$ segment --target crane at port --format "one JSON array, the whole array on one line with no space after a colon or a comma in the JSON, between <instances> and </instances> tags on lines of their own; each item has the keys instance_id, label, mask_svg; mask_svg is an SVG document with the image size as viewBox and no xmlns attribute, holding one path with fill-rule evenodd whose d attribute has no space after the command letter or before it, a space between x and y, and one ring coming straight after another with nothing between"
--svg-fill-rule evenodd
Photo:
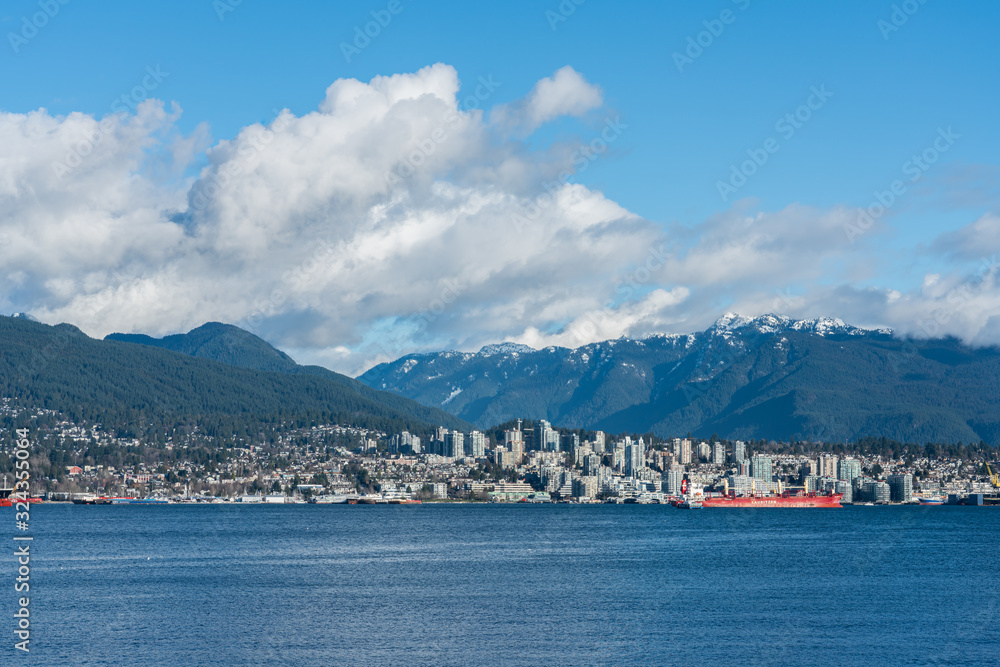
<instances>
[{"instance_id":1,"label":"crane at port","mask_svg":"<svg viewBox=\"0 0 1000 667\"><path fill-rule=\"evenodd\" d=\"M988 462L985 463L991 485L996 489L1000 489L1000 475L993 473L990 467Z\"/></svg>"}]
</instances>

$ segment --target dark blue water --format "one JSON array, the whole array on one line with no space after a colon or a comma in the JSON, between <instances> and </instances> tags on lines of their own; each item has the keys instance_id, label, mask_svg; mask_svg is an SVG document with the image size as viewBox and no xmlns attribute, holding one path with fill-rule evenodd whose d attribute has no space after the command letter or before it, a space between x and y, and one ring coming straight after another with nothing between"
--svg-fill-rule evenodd
<instances>
[{"instance_id":1,"label":"dark blue water","mask_svg":"<svg viewBox=\"0 0 1000 667\"><path fill-rule=\"evenodd\" d=\"M1 655L5 664L569 665L758 664L997 664L1000 630L1000 508L903 507L830 510L677 510L667 506L496 506L474 505L374 506L49 506L33 507L32 640L30 657L13 650L11 620ZM0 555L0 603L9 620L15 606L13 546ZM3 526L4 539L11 546L12 526Z\"/></svg>"}]
</instances>

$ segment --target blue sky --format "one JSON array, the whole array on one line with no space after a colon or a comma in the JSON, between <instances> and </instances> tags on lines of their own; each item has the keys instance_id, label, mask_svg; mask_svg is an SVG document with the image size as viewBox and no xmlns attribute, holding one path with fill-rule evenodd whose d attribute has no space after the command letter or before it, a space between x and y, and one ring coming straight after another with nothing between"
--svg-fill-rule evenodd
<instances>
[{"instance_id":1,"label":"blue sky","mask_svg":"<svg viewBox=\"0 0 1000 667\"><path fill-rule=\"evenodd\" d=\"M645 328L700 327L713 311L764 304L775 292L803 294L802 315L827 314L904 328L924 311L884 316L872 303L849 306L830 292L844 288L918 294L931 279L959 284L977 271L988 254L945 252L942 235L953 232L968 249L973 231L990 236L996 205L1000 134L996 130L1000 55L996 37L1000 6L989 2L874 2L800 3L751 0L673 3L543 2L469 3L432 2L266 3L245 0L87 3L73 0L67 3L5 2L0 21L6 38L0 52L0 111L21 115L43 108L55 119L77 112L99 119L118 109L114 101L142 84L149 68L166 73L145 94L184 109L162 132L179 136L203 133L197 149L167 178L151 176L148 164L133 169L164 190L199 177L209 163L205 150L286 108L297 118L315 111L334 81L412 73L439 62L452 67L461 81L458 104L473 92L480 76L499 83L483 106L517 105L539 81L568 65L603 96L600 106L561 115L517 139L517 150L541 157L555 146L590 140L612 114L626 127L612 146L572 179L645 221L682 255L704 241L713 220L739 215L776 214L798 204L818 216L868 205L902 175L907 160L931 147L942 128L957 136L870 230L840 253L815 257L823 272L789 272L786 280L761 285L756 297L718 285L701 296L711 308L653 318ZM293 308L282 303L262 318L261 333L312 358L336 366L333 346L356 362L359 346L394 320L381 311L353 333L354 341L332 346L331 335L290 336L291 322L325 329L326 316L306 300ZM399 347L469 346L509 337L540 345L572 323L572 314L562 313L465 335L457 310L451 308ZM25 287L6 293L8 308L38 310L50 317L74 313L66 304L97 289L78 273L58 280L78 283L74 288ZM771 138L778 149L724 201L719 183ZM342 49L374 15L392 18L364 48L346 58ZM641 283L634 295L685 287L688 302L699 294L676 273ZM831 92L791 134L775 124L807 103L817 89ZM124 260L102 271L152 280L151 269ZM33 34L23 21L57 5L58 12ZM162 320L138 318L133 326L156 333L172 329ZM197 309L178 318L178 330L206 312ZM623 259L615 276L644 260L639 256ZM611 296L601 304L579 304L581 309L622 305ZM175 150L156 142L146 152ZM58 279L40 274L38 286ZM413 324L414 312L396 316ZM495 148L510 139L491 137Z\"/></svg>"}]
</instances>

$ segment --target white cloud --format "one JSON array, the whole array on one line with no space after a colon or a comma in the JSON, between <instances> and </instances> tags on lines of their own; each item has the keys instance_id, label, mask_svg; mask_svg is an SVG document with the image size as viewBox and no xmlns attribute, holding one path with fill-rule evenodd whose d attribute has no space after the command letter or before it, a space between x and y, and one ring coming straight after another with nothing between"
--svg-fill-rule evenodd
<instances>
[{"instance_id":1,"label":"white cloud","mask_svg":"<svg viewBox=\"0 0 1000 667\"><path fill-rule=\"evenodd\" d=\"M565 66L555 72L553 76L541 79L526 97L510 104L494 109L492 121L498 125L526 135L548 122L562 116L580 116L591 110L601 107L603 103L603 93L599 87L589 83L575 70L569 66Z\"/></svg>"},{"instance_id":2,"label":"white cloud","mask_svg":"<svg viewBox=\"0 0 1000 667\"><path fill-rule=\"evenodd\" d=\"M205 128L185 138L174 129L179 110L150 100L130 116L53 116L42 110L26 115L0 113L0 270L6 279L0 297L7 312L27 310L45 322L71 321L93 336L127 330L159 335L190 329L212 319L231 322L258 333L304 362L319 362L350 373L419 349L474 348L511 339L534 345L576 345L622 335L693 331L707 326L725 310L786 312L794 316L837 316L855 324L891 325L918 332L923 318L935 317L941 332L988 342L991 318L1000 315L993 272L960 298L962 266L943 271L926 289L855 288L879 257L873 233L851 245L842 229L852 215L845 209L820 210L794 205L778 211L759 211L746 201L691 228L657 225L637 216L593 189L556 179L575 160L571 145L535 150L506 134L514 126L531 129L559 115L583 113L601 104L600 91L567 67L540 82L526 98L491 115L463 109L457 72L440 63L411 74L333 82L316 111L298 117L285 110L269 125L252 125L207 150L208 164L194 180L176 177L204 152ZM932 251L953 255L987 243L995 222L984 217ZM58 169L74 151L86 153L72 169Z\"/></svg>"}]
</instances>

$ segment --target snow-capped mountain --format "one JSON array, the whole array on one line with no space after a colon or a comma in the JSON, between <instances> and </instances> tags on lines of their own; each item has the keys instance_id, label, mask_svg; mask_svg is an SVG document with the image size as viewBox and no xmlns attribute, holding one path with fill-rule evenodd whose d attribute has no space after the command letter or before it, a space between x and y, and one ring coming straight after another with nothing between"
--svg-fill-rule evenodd
<instances>
[{"instance_id":1,"label":"snow-capped mountain","mask_svg":"<svg viewBox=\"0 0 1000 667\"><path fill-rule=\"evenodd\" d=\"M550 347L539 350L513 343L486 346L476 353L447 352L411 355L373 368L358 379L374 388L388 390L449 412L483 427L520 417L548 419L561 426L670 435L719 433L728 436L841 440L868 435L884 435L902 440L947 442L1000 439L1000 413L991 397L1000 396L1000 351L994 348L970 349L953 340L904 341L893 337L889 329L861 329L834 318L799 320L772 314L750 317L728 312L704 332L688 334L659 334L640 339L621 338L573 348Z\"/></svg>"}]
</instances>

